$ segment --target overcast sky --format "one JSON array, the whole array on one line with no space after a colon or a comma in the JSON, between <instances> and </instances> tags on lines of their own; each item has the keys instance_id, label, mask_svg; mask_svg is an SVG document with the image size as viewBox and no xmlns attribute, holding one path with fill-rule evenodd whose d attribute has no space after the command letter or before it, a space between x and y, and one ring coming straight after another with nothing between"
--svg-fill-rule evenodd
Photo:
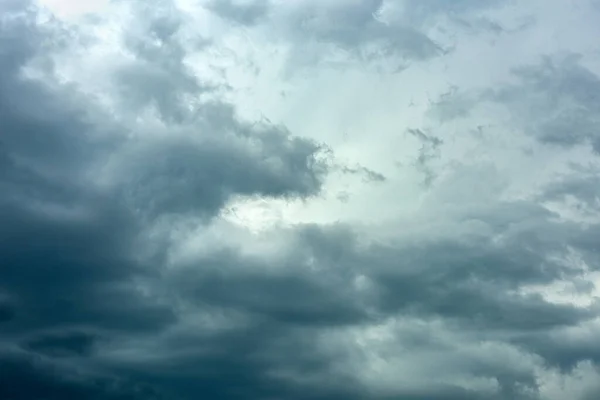
<instances>
[{"instance_id":1,"label":"overcast sky","mask_svg":"<svg viewBox=\"0 0 600 400\"><path fill-rule=\"evenodd\" d=\"M595 400L600 398L600 29L599 0L0 0L0 398L8 400L393 400Z\"/></svg>"}]
</instances>

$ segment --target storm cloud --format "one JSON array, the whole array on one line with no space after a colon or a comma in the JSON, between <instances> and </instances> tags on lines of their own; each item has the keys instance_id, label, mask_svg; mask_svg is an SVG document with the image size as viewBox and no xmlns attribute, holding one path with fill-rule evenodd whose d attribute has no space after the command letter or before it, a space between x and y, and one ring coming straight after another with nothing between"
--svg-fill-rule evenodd
<instances>
[{"instance_id":1,"label":"storm cloud","mask_svg":"<svg viewBox=\"0 0 600 400\"><path fill-rule=\"evenodd\" d=\"M592 400L600 394L599 302L600 264L599 118L600 61L594 39L599 36L597 2L534 1L523 4L500 1L280 1L94 0L84 6L69 0L9 1L0 2L0 398L20 400L53 399L401 399Z\"/></svg>"}]
</instances>

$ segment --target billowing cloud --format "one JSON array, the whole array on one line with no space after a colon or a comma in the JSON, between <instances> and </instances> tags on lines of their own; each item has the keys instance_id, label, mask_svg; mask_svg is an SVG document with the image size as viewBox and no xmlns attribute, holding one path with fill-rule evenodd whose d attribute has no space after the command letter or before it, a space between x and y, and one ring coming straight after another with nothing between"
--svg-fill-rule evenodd
<instances>
[{"instance_id":1,"label":"billowing cloud","mask_svg":"<svg viewBox=\"0 0 600 400\"><path fill-rule=\"evenodd\" d=\"M499 1L281 1L225 0L91 1L85 5L65 0L0 2L0 399L43 399L402 399L592 400L600 393L599 303L600 263L599 120L600 61L596 49L598 2L533 1L523 4Z\"/></svg>"}]
</instances>

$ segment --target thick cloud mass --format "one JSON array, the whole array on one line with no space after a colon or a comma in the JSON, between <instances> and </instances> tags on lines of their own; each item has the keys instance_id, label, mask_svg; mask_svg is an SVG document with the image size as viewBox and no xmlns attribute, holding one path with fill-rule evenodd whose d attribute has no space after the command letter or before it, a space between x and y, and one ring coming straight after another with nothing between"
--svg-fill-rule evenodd
<instances>
[{"instance_id":1,"label":"thick cloud mass","mask_svg":"<svg viewBox=\"0 0 600 400\"><path fill-rule=\"evenodd\" d=\"M124 0L79 2L68 0L0 1L0 398L9 400L110 399L215 399L590 400L600 398L600 291L600 59L596 42L600 12L597 1L405 1Z\"/></svg>"}]
</instances>

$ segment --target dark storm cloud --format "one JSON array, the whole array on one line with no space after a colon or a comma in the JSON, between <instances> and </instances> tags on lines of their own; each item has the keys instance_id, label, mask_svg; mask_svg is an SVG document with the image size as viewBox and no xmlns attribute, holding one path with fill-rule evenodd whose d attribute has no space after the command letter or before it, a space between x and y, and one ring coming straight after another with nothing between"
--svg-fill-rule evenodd
<instances>
[{"instance_id":1,"label":"dark storm cloud","mask_svg":"<svg viewBox=\"0 0 600 400\"><path fill-rule=\"evenodd\" d=\"M71 398L97 400L122 400L145 399L153 400L166 399L154 390L150 386L128 381L109 375L89 373L78 370L72 366L57 364L32 355L21 352L0 352L0 372L2 376L0 383L0 397L8 399L21 400L41 399L56 400Z\"/></svg>"},{"instance_id":2,"label":"dark storm cloud","mask_svg":"<svg viewBox=\"0 0 600 400\"><path fill-rule=\"evenodd\" d=\"M310 140L295 138L283 127L247 123L239 119L233 106L216 100L199 104L188 97L215 93L219 88L201 83L185 64L186 49L180 36L182 17L170 2L160 2L160 7L153 8L136 5L135 9L141 15L139 24L125 35L125 45L135 56L135 61L116 71L115 80L127 112L134 114L148 108L155 109L171 131L157 138L123 147L122 162L117 165L125 171L116 180L122 195L137 209L145 209L152 215L174 212L179 213L203 211L209 215L215 215L233 194L304 197L317 194L327 171L325 164L318 161L317 157L323 148Z\"/></svg>"},{"instance_id":3,"label":"dark storm cloud","mask_svg":"<svg viewBox=\"0 0 600 400\"><path fill-rule=\"evenodd\" d=\"M228 279L219 277L205 276L198 280L190 282L192 278L189 274L184 276L202 303L214 304L274 319L281 323L301 324L305 326L316 325L333 325L343 323L355 323L366 317L360 308L352 305L353 298L344 299L343 294L338 293L339 287L335 285L324 287L314 282L303 282L301 277L294 276L282 277L256 276L236 276ZM184 285L177 286L184 290ZM300 298L306 299L298 302Z\"/></svg>"},{"instance_id":4,"label":"dark storm cloud","mask_svg":"<svg viewBox=\"0 0 600 400\"><path fill-rule=\"evenodd\" d=\"M66 327L99 323L108 329L155 329L173 320L171 311L153 303L136 292L129 280L135 274L144 275L130 253L135 234L130 230L136 225L123 215L95 210L98 214L91 220L76 221L63 220L60 216L44 215L43 210L23 210L17 205L4 202L2 212L3 227L0 231L1 244L0 251L3 261L1 287L16 304L16 316L3 327L7 331L62 326ZM69 198L78 205L86 199Z\"/></svg>"},{"instance_id":5,"label":"dark storm cloud","mask_svg":"<svg viewBox=\"0 0 600 400\"><path fill-rule=\"evenodd\" d=\"M3 323L9 321L15 317L15 313L14 306L7 301L5 300L1 300L0 303L0 323Z\"/></svg>"},{"instance_id":6,"label":"dark storm cloud","mask_svg":"<svg viewBox=\"0 0 600 400\"><path fill-rule=\"evenodd\" d=\"M368 315L360 301L351 288L350 277L328 272L331 266L326 265L324 270L318 269L308 273L304 265L304 258L292 252L287 259L276 261L286 267L274 265L268 270L264 260L253 261L236 254L218 253L218 258L210 260L197 259L194 264L176 274L174 287L181 293L185 293L196 302L249 313L258 317L276 321L279 324L289 324L307 327L320 325L329 326L357 323L367 320ZM205 266L199 270L198 265Z\"/></svg>"},{"instance_id":7,"label":"dark storm cloud","mask_svg":"<svg viewBox=\"0 0 600 400\"><path fill-rule=\"evenodd\" d=\"M491 243L433 242L398 247L376 246L371 248L357 247L354 240L325 231L308 230L307 243L316 254L328 251L338 238L346 243L331 262L343 266L345 270L368 277L372 284L372 292L367 294L357 292L355 296L381 316L400 315L412 315L423 318L439 318L467 329L481 331L486 340L494 338L501 341L514 335L517 345L526 344L527 351L542 357L553 367L560 366L557 356L574 365L593 358L595 353L589 345L578 341L572 346L562 342L547 342L546 333L569 329L596 318L599 306L594 303L589 307L580 307L551 303L538 294L517 294L518 290L530 284L547 283L557 280L569 280L585 272L554 263L543 255L553 252L566 252L565 242L575 246L578 236L549 235L552 239L542 239L541 231L570 232L571 228L556 226L548 221L527 232L510 233L501 225L491 226L508 236L505 244L499 247ZM502 390L494 398L503 399L516 398L521 399L536 398L537 385L532 371L522 376L518 365L502 367L489 361L480 361L477 369L482 375L500 379ZM515 220L519 212L517 205L511 205L514 209L511 219ZM473 398L485 398L489 395L472 392ZM422 398L436 398L429 390ZM451 391L439 398L454 398ZM582 229L577 233L589 237ZM396 394L404 397L404 391ZM461 394L468 397L468 391Z\"/></svg>"},{"instance_id":8,"label":"dark storm cloud","mask_svg":"<svg viewBox=\"0 0 600 400\"><path fill-rule=\"evenodd\" d=\"M0 173L2 190L1 203L0 253L2 260L0 287L14 306L13 316L4 327L9 332L60 325L83 324L100 320L108 327L123 326L132 328L160 326L173 317L169 311L144 302L132 291L114 284L127 281L136 268L128 249L134 238L135 224L113 199L107 199L82 185L80 173L85 169L84 160L102 150L89 137L94 128L85 121L82 110L75 109L68 98L57 99L62 93L52 93L47 89L19 76L19 67L35 54L37 33L28 26L29 19L13 21L3 26L1 46L5 51L0 89L0 117L2 121L3 163ZM114 305L122 302L124 306L115 310Z\"/></svg>"},{"instance_id":9,"label":"dark storm cloud","mask_svg":"<svg viewBox=\"0 0 600 400\"><path fill-rule=\"evenodd\" d=\"M344 249L333 262L343 265L357 274L363 274L371 279L377 288L370 300L375 302L375 309L385 314L399 312L420 315L440 316L483 329L513 329L519 331L548 329L557 326L568 326L596 317L597 307L583 308L549 303L538 295L521 295L513 292L524 285L541 284L580 275L583 271L573 269L552 261L547 255L554 253L563 254L567 251L567 243L576 245L578 238L577 234L567 236L562 233L570 228L556 225L548 220L539 225L509 234L500 245L486 241L478 241L471 243L459 241L436 241L419 246L383 247L376 246L366 251L354 252L351 242L344 238ZM314 247L330 246L333 242L322 240L309 241ZM494 220L485 220L494 228L506 235L505 228L492 225ZM518 205L513 205L512 219L518 214ZM547 238L543 238L538 229L546 229ZM553 231L560 234L547 234Z\"/></svg>"},{"instance_id":10,"label":"dark storm cloud","mask_svg":"<svg viewBox=\"0 0 600 400\"><path fill-rule=\"evenodd\" d=\"M536 335L527 335L516 338L515 342L531 351L533 351L542 356L549 365L556 367L565 372L571 372L581 361L590 361L596 366L600 366L600 347L595 339L594 330L588 333L581 335L570 335L566 329L540 333Z\"/></svg>"},{"instance_id":11,"label":"dark storm cloud","mask_svg":"<svg viewBox=\"0 0 600 400\"><path fill-rule=\"evenodd\" d=\"M198 134L188 129L181 134L175 127L173 135L146 141L141 146L123 147L122 162L118 163L119 175L115 182L124 198L134 206L154 216L166 213L200 212L209 216L215 215L233 194L252 195L257 194L276 197L307 197L318 193L327 169L317 158L320 147L312 142L288 137L287 132L271 127L259 129L235 121L231 107L220 105L205 106L206 119L199 119L195 127ZM212 136L215 132L222 132L221 136Z\"/></svg>"},{"instance_id":12,"label":"dark storm cloud","mask_svg":"<svg viewBox=\"0 0 600 400\"><path fill-rule=\"evenodd\" d=\"M82 331L62 331L57 333L49 333L38 336L26 341L24 347L42 354L48 354L52 356L89 356L93 350L94 343L96 342L96 336Z\"/></svg>"},{"instance_id":13,"label":"dark storm cloud","mask_svg":"<svg viewBox=\"0 0 600 400\"><path fill-rule=\"evenodd\" d=\"M234 249L212 254L214 258L198 257L179 266L167 275L181 299L193 309L209 306L224 313L246 316L241 328L169 339L164 358L188 370L197 379L188 390L240 396L299 398L312 397L301 390L308 390L318 398L334 398L343 394L337 383L310 381L295 389L295 379L332 375L332 365L340 355L316 346L320 332L351 326L363 326L370 322L411 316L425 320L440 319L451 326L461 327L467 332L480 330L480 340L496 340L502 343L514 343L533 355L543 357L553 368L552 357L544 348L543 333L573 327L594 319L598 311L597 306L581 307L551 303L538 294L518 294L524 286L580 277L584 271L573 269L551 259L549 255L565 255L569 245L584 248L593 244L577 244L580 237L589 237L583 228L554 221L551 213L526 203L507 203L484 211L466 211L462 218L479 220L504 239L498 243L482 238L447 240L432 239L412 244L369 244L349 227L308 225L283 232L293 247L270 265L268 259L244 257ZM537 384L534 372L526 367L498 362L492 357L467 360L446 347L447 356L462 361L454 367L471 375L499 380L499 389L493 393L467 389L457 386L400 389L391 395L369 389L349 380L356 398L422 398L457 399L461 398L536 399ZM219 376L242 383L239 387L221 393ZM565 350L575 364L589 359L590 353ZM435 346L434 342L415 344L403 338L399 345L410 345L413 350ZM353 285L357 277L365 277L369 283L365 291ZM286 371L286 375L267 378L271 371ZM201 367L210 359L214 375ZM164 368L153 372L151 380L159 379ZM178 342L189 352L179 357ZM166 379L165 386L173 384Z\"/></svg>"},{"instance_id":14,"label":"dark storm cloud","mask_svg":"<svg viewBox=\"0 0 600 400\"><path fill-rule=\"evenodd\" d=\"M436 236L437 224L425 238L415 232L415 241L377 241L346 225L299 225L256 235L243 245L225 234L198 254L179 260L169 238L176 230L156 234L157 224L179 217L202 222L200 228L210 232L210 222L234 195L304 198L319 194L328 169L319 158L320 144L294 136L282 127L252 124L239 119L233 106L215 100L189 108L184 96L213 91L184 67L185 52L178 34L181 24L175 9L165 8L141 12L140 23L126 33L125 44L136 60L110 78L119 88L113 95L123 107L121 118L109 115L76 88L25 78L20 72L28 61L45 55L44 41L52 31L35 26L31 15L3 22L0 28L0 347L0 399L213 399L484 399L511 400L540 399L532 358L542 357L550 368L566 369L584 360L599 361L591 336L569 341L561 332L589 322L599 314L596 303L586 308L552 303L540 295L520 292L529 285L584 279L584 272L559 261L573 249L582 253L592 269L598 269L597 224L586 227L563 221L533 202L497 202L451 215L457 226L438 226L457 233L444 238ZM432 42L378 25L371 15L381 2L364 2L329 10L307 22L316 37L350 48L381 39L400 52L420 59L431 56ZM336 340L346 332L410 318L439 327L415 334L393 331L393 348L385 349L386 357L406 347L421 353L403 373L422 374L414 382L404 379L405 387L382 388L362 376L372 376L368 346L358 345L359 339ZM460 346L493 342L503 351L511 344L525 351L515 362L484 346L466 351ZM244 23L257 23L265 11L234 14L232 2L223 2L218 12ZM411 133L423 143L423 164L443 141L417 129ZM574 183L548 188L547 198L570 192L591 200L591 195ZM160 124L127 124L128 117L145 111L153 106ZM385 183L382 175L360 167L346 170ZM457 228L471 224L483 226L481 235L462 235ZM265 237L272 251L243 251ZM471 382L483 378L498 384L490 390L479 389ZM339 26L329 28L322 18L338 18ZM454 341L439 338L456 330Z\"/></svg>"},{"instance_id":15,"label":"dark storm cloud","mask_svg":"<svg viewBox=\"0 0 600 400\"><path fill-rule=\"evenodd\" d=\"M309 328L291 327L251 315L250 322L240 328L209 332L205 330L191 331L169 336L166 340L153 342L154 352L164 350L164 354L150 363L120 361L112 369L126 376L136 377L140 381L150 382L179 398L185 399L193 398L198 394L211 398L238 399L248 398L325 399L345 398L356 399L363 398L364 389L350 379L343 379L328 375L334 358L316 344L315 331Z\"/></svg>"},{"instance_id":16,"label":"dark storm cloud","mask_svg":"<svg viewBox=\"0 0 600 400\"><path fill-rule=\"evenodd\" d=\"M154 105L165 122L172 123L172 133L153 138L149 132L136 139L126 139L122 132L133 129L103 113L93 101L71 88L42 82L22 76L22 67L32 60L45 56L46 44L55 32L50 25L39 27L34 23L35 13L30 11L3 16L0 32L0 118L1 122L0 171L0 319L3 345L21 349L0 354L3 373L0 382L0 397L16 399L48 398L115 399L154 398L151 389L144 389L143 379L135 382L99 370L96 358L105 345L131 337L158 334L178 321L175 305L159 301L160 293L145 293L146 288L159 287L159 267L140 255L147 223L165 214L190 213L211 217L235 194L289 197L314 195L319 191L326 169L314 158L321 147L310 141L292 137L284 128L252 125L239 120L231 106L215 102L196 112L183 112L181 93L202 90L182 65L182 49L172 37L177 30L177 21L155 19L148 31L162 41L160 49L134 40L128 43L136 58L133 77L123 78L123 70L116 75L132 113ZM109 173L109 184L97 185L90 173ZM78 369L92 368L89 376L79 376ZM214 386L215 394L223 393L224 387Z\"/></svg>"}]
</instances>

